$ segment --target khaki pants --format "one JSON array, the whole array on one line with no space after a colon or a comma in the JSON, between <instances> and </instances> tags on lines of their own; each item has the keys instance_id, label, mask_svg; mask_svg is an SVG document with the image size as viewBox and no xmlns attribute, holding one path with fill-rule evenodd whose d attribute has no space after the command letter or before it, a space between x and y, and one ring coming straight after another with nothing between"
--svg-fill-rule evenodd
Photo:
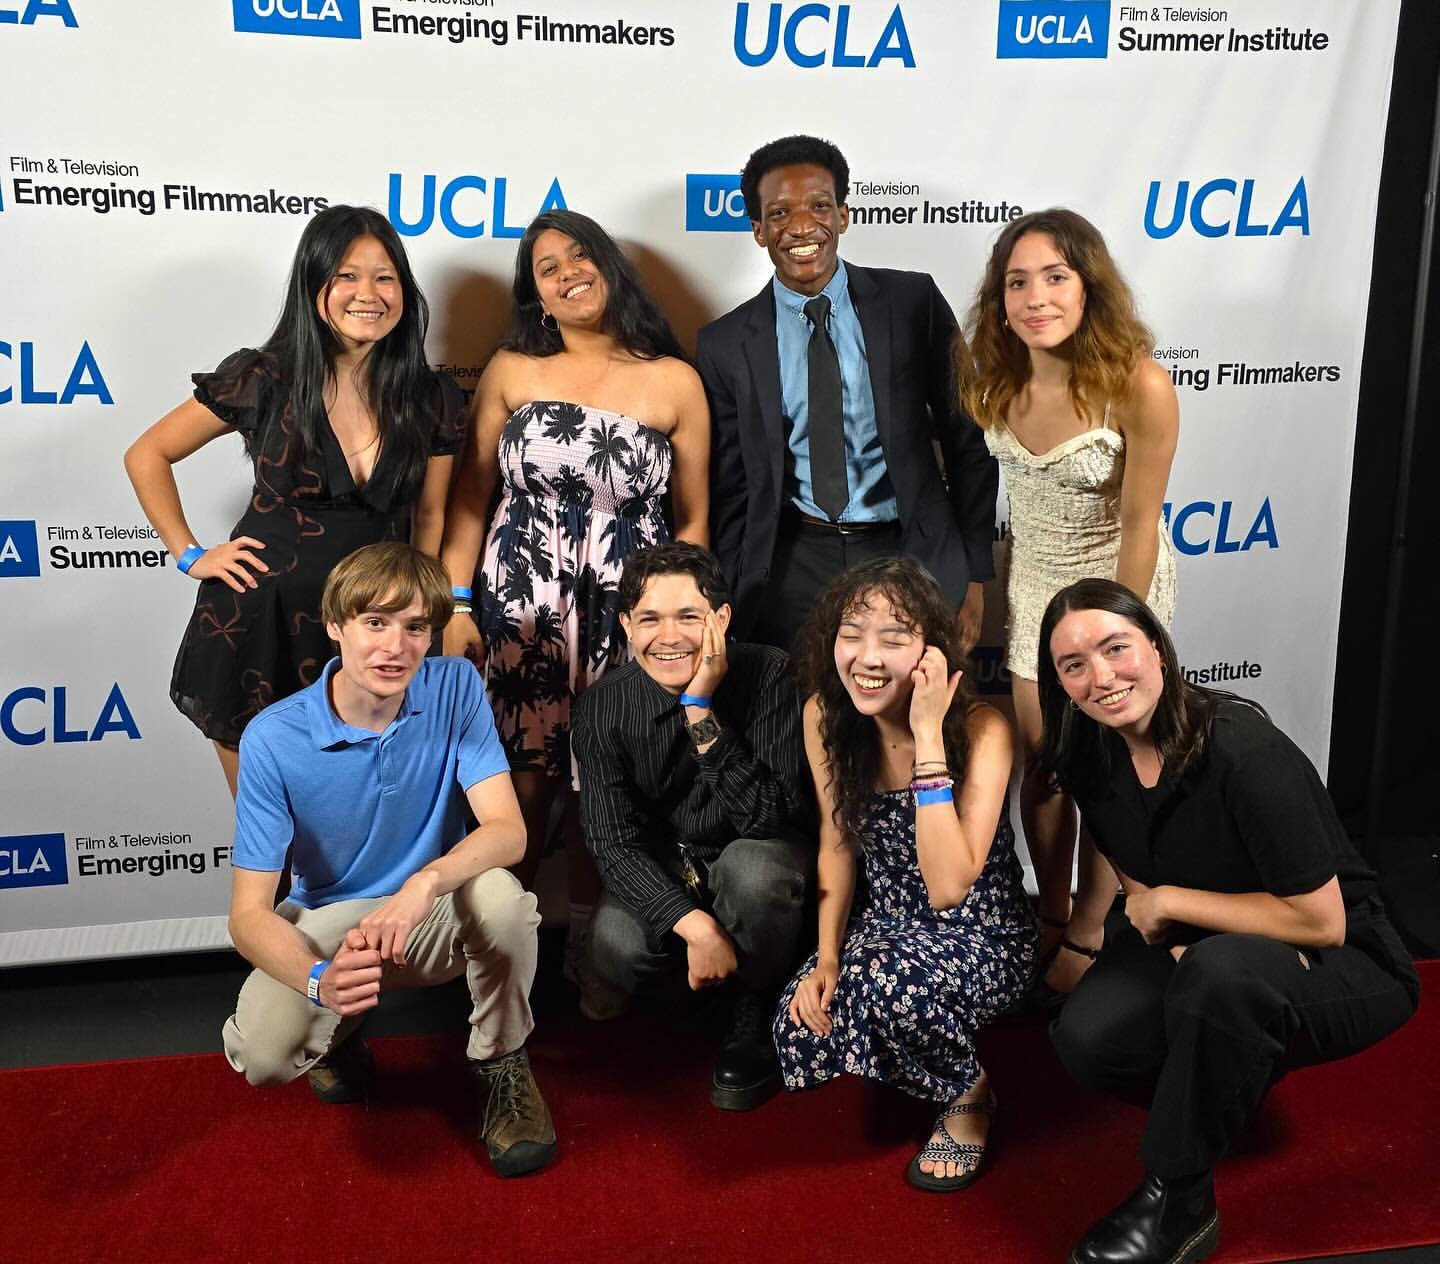
<instances>
[{"instance_id":1,"label":"khaki pants","mask_svg":"<svg viewBox=\"0 0 1440 1264\"><path fill-rule=\"evenodd\" d=\"M489 1059L521 1048L534 1026L528 998L536 969L538 916L535 898L506 870L493 868L437 900L430 914L411 933L406 944L407 965L402 969L387 961L383 968L380 994L397 987L425 987L444 983L465 972L472 1002L468 1056L476 1061ZM241 990L235 1011L223 1028L224 1049L230 1064L254 1085L283 1084L299 1076L354 1030L364 1015L344 1019L258 969L251 973ZM275 911L299 929L317 960L333 957L350 929L385 900L376 898L340 902L310 911L285 901Z\"/></svg>"}]
</instances>

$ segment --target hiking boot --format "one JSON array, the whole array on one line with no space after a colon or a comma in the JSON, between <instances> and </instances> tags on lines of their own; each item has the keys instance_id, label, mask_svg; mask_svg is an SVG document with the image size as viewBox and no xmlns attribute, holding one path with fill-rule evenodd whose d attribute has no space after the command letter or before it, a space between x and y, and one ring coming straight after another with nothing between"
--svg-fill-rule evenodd
<instances>
[{"instance_id":1,"label":"hiking boot","mask_svg":"<svg viewBox=\"0 0 1440 1264\"><path fill-rule=\"evenodd\" d=\"M471 1069L482 1084L482 1111L480 1134L493 1168L501 1176L519 1176L538 1170L550 1162L556 1151L556 1135L550 1115L531 1071L527 1052L523 1048L485 1061L470 1061Z\"/></svg>"},{"instance_id":2,"label":"hiking boot","mask_svg":"<svg viewBox=\"0 0 1440 1264\"><path fill-rule=\"evenodd\" d=\"M742 989L736 999L730 1027L714 1062L710 1095L711 1104L724 1110L747 1111L761 1105L778 1091L781 1085L780 1069L771 1031L771 1020L776 998L767 993Z\"/></svg>"},{"instance_id":3,"label":"hiking boot","mask_svg":"<svg viewBox=\"0 0 1440 1264\"><path fill-rule=\"evenodd\" d=\"M625 1014L630 1007L631 997L625 992L615 988L599 977L587 953L580 957L576 964L574 981L579 991L578 1007L581 1014L590 1021L599 1022L611 1021Z\"/></svg>"},{"instance_id":4,"label":"hiking boot","mask_svg":"<svg viewBox=\"0 0 1440 1264\"><path fill-rule=\"evenodd\" d=\"M307 1077L312 1092L322 1101L331 1105L341 1105L367 1101L374 1072L374 1060L363 1038L356 1032L331 1049L308 1070Z\"/></svg>"}]
</instances>

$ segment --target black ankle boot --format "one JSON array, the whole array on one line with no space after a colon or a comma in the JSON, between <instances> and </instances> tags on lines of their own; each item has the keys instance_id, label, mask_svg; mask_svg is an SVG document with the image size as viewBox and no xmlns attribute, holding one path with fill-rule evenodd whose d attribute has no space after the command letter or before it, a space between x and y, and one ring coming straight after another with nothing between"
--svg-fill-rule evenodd
<instances>
[{"instance_id":1,"label":"black ankle boot","mask_svg":"<svg viewBox=\"0 0 1440 1264\"><path fill-rule=\"evenodd\" d=\"M1210 1172L1195 1177L1167 1180L1148 1174L1128 1198L1088 1230L1070 1254L1071 1264L1191 1264L1207 1257L1218 1247L1218 1218Z\"/></svg>"},{"instance_id":2,"label":"black ankle boot","mask_svg":"<svg viewBox=\"0 0 1440 1264\"><path fill-rule=\"evenodd\" d=\"M711 1104L721 1109L743 1111L757 1107L770 1098L780 1087L780 1070L771 1032L771 1020L776 997L742 988L737 997L730 1027L714 1062L710 1098Z\"/></svg>"}]
</instances>

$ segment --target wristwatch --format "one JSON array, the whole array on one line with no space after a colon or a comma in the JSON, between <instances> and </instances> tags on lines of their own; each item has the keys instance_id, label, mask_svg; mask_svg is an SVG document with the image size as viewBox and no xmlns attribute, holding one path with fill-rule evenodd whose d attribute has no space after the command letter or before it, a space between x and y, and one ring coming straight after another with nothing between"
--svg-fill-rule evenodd
<instances>
[{"instance_id":1,"label":"wristwatch","mask_svg":"<svg viewBox=\"0 0 1440 1264\"><path fill-rule=\"evenodd\" d=\"M686 730L693 743L697 748L713 741L720 736L721 729L718 721L712 713L704 715L700 720L685 725Z\"/></svg>"}]
</instances>

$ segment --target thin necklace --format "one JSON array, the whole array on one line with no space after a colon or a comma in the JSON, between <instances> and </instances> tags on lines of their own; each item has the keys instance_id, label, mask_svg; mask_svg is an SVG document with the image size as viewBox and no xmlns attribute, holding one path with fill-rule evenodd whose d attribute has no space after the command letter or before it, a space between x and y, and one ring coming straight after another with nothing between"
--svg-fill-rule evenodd
<instances>
[{"instance_id":1,"label":"thin necklace","mask_svg":"<svg viewBox=\"0 0 1440 1264\"><path fill-rule=\"evenodd\" d=\"M352 451L342 451L345 457L350 458L366 451L378 441L379 435L378 428L375 433L367 443Z\"/></svg>"}]
</instances>

